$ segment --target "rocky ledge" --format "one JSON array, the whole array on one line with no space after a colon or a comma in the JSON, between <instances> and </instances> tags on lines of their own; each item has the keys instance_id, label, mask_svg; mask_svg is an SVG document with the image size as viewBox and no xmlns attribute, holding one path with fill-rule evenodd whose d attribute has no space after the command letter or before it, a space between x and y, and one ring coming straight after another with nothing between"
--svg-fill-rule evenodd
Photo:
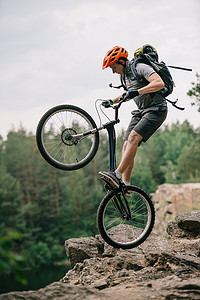
<instances>
[{"instance_id":1,"label":"rocky ledge","mask_svg":"<svg viewBox=\"0 0 200 300\"><path fill-rule=\"evenodd\" d=\"M177 215L176 222L169 222L165 236L160 236L154 231L150 236L143 244L136 248L129 250L114 249L105 243L100 236L70 239L65 242L66 251L72 266L72 268L61 280L37 291L19 292L15 292L1 295L0 299L82 299L107 299L111 300L132 299L136 300L155 299L159 300L186 299L200 299L200 211L195 211L188 213L182 213Z\"/></svg>"}]
</instances>

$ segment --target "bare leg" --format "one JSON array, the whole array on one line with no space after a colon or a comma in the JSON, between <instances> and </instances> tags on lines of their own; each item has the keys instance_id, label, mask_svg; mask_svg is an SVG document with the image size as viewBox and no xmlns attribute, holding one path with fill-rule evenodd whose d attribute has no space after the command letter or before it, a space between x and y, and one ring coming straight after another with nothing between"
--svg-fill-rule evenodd
<instances>
[{"instance_id":1,"label":"bare leg","mask_svg":"<svg viewBox=\"0 0 200 300\"><path fill-rule=\"evenodd\" d=\"M132 164L129 164L129 165L125 171L123 172L122 177L123 182L127 182L130 183L131 179L131 175L134 164L134 158ZM124 157L125 153L127 147L128 141L125 141L123 146L122 153L122 159L120 160L123 160L123 155Z\"/></svg>"},{"instance_id":2,"label":"bare leg","mask_svg":"<svg viewBox=\"0 0 200 300\"><path fill-rule=\"evenodd\" d=\"M122 175L123 181L125 181L130 182L131 178L131 175L134 164L134 158L136 154L138 146L138 144L142 139L143 137L133 130L130 134L127 142L124 143L123 150L122 158L120 163L117 169Z\"/></svg>"}]
</instances>

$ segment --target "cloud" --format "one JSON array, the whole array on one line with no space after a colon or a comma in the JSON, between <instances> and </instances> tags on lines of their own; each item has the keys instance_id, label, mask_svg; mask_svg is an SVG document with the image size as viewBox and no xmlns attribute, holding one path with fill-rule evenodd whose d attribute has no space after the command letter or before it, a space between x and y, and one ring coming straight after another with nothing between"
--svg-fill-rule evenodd
<instances>
[{"instance_id":1,"label":"cloud","mask_svg":"<svg viewBox=\"0 0 200 300\"><path fill-rule=\"evenodd\" d=\"M145 43L151 43L157 48L160 58L164 60L169 64L190 67L194 69L194 73L186 73L179 71L172 71L177 83L176 93L181 99L186 99L186 92L190 86L190 82L195 81L195 73L200 70L199 53L200 46L199 31L200 26L199 15L200 2L196 0L184 1L177 0L169 1L158 0L146 1L124 0L122 4L120 0L107 1L89 0L82 1L50 0L36 1L18 0L0 0L0 100L1 108L8 119L4 123L5 131L13 119L17 120L18 113L25 118L31 114L31 110L39 110L40 106L49 107L65 101L75 103L87 110L91 110L91 100L101 97L110 98L117 96L118 91L107 88L109 83L118 84L119 78L115 76L108 70L101 71L102 59L107 50L118 44L128 49L131 58L135 49ZM9 120L9 112L12 112L12 118Z\"/></svg>"}]
</instances>

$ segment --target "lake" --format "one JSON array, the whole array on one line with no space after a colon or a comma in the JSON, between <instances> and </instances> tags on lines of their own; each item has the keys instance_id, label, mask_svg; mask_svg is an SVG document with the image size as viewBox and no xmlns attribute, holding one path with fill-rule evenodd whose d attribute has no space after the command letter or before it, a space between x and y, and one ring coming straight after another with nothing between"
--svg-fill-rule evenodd
<instances>
[{"instance_id":1,"label":"lake","mask_svg":"<svg viewBox=\"0 0 200 300\"><path fill-rule=\"evenodd\" d=\"M10 275L0 276L0 294L9 292L14 291L18 291L37 290L44 287L53 282L58 281L67 273L69 269L71 269L70 265L54 265L52 266L47 266L42 268L27 270L22 273L23 277L27 280L27 284L25 285L24 285L17 281L16 280L13 275Z\"/></svg>"}]
</instances>

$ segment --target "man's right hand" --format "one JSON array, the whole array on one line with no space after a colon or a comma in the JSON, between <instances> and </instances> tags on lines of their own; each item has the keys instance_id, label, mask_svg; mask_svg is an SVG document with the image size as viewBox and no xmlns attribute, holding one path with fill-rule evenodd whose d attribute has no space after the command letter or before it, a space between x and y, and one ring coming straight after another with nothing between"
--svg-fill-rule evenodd
<instances>
[{"instance_id":1,"label":"man's right hand","mask_svg":"<svg viewBox=\"0 0 200 300\"><path fill-rule=\"evenodd\" d=\"M140 94L139 93L137 90L130 90L128 91L127 91L125 99L132 99Z\"/></svg>"},{"instance_id":2,"label":"man's right hand","mask_svg":"<svg viewBox=\"0 0 200 300\"><path fill-rule=\"evenodd\" d=\"M107 108L114 104L113 100L104 100L102 103L102 105L106 108Z\"/></svg>"}]
</instances>

